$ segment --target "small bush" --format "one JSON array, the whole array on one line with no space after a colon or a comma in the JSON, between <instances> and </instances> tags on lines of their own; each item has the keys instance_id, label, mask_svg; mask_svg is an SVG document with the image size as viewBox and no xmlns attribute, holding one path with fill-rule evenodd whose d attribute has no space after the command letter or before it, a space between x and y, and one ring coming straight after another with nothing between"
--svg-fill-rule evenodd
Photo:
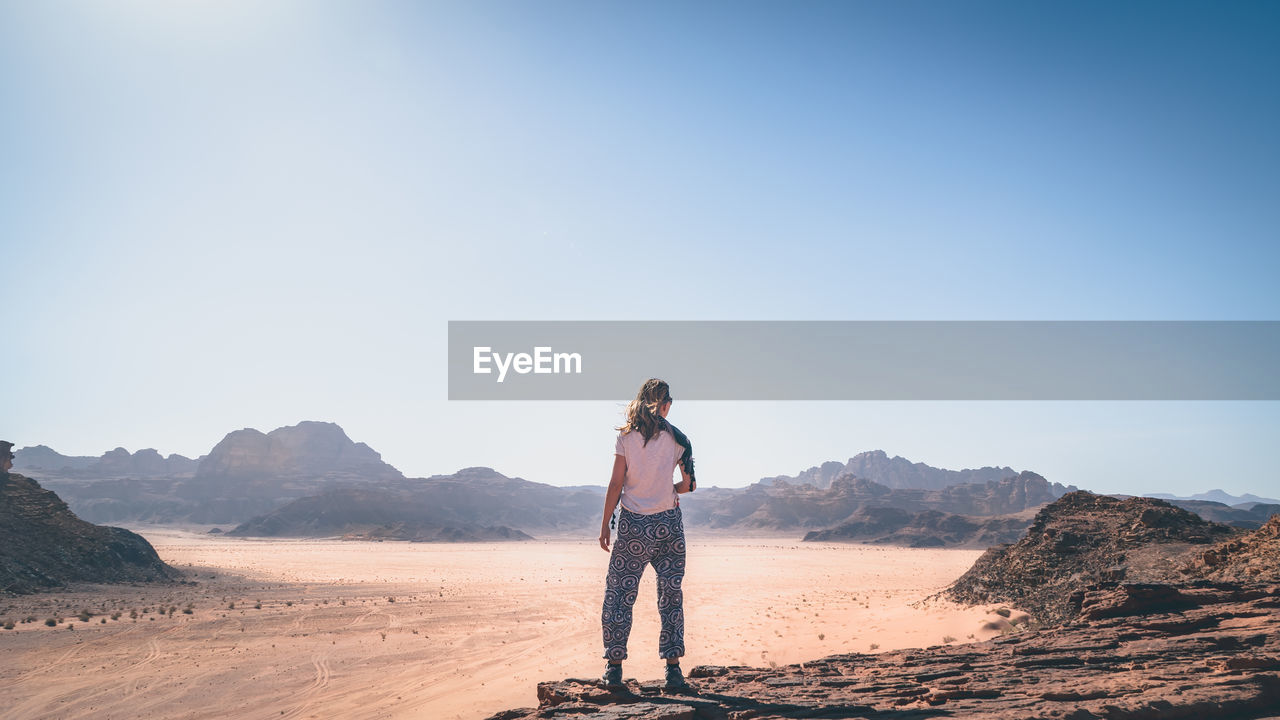
<instances>
[{"instance_id":1,"label":"small bush","mask_svg":"<svg viewBox=\"0 0 1280 720\"><path fill-rule=\"evenodd\" d=\"M995 610L995 614L1002 616L1000 617L1009 618L1011 615L1011 609L1002 607Z\"/></svg>"},{"instance_id":2,"label":"small bush","mask_svg":"<svg viewBox=\"0 0 1280 720\"><path fill-rule=\"evenodd\" d=\"M45 620L45 625L50 627L54 627L58 624L57 620L53 618L49 618Z\"/></svg>"},{"instance_id":3,"label":"small bush","mask_svg":"<svg viewBox=\"0 0 1280 720\"><path fill-rule=\"evenodd\" d=\"M952 636L948 635L944 635L942 640L944 644L955 642L956 638Z\"/></svg>"},{"instance_id":4,"label":"small bush","mask_svg":"<svg viewBox=\"0 0 1280 720\"><path fill-rule=\"evenodd\" d=\"M870 646L870 650L874 651L875 650L879 649L880 645L877 643L871 643Z\"/></svg>"},{"instance_id":5,"label":"small bush","mask_svg":"<svg viewBox=\"0 0 1280 720\"><path fill-rule=\"evenodd\" d=\"M133 608L130 612L130 617L135 620L138 618L139 614L137 610Z\"/></svg>"},{"instance_id":6,"label":"small bush","mask_svg":"<svg viewBox=\"0 0 1280 720\"><path fill-rule=\"evenodd\" d=\"M193 608L189 607L182 609L183 614L192 615L193 613Z\"/></svg>"},{"instance_id":7,"label":"small bush","mask_svg":"<svg viewBox=\"0 0 1280 720\"><path fill-rule=\"evenodd\" d=\"M257 609L261 609L262 605L261 601L257 601L255 604L254 608Z\"/></svg>"},{"instance_id":8,"label":"small bush","mask_svg":"<svg viewBox=\"0 0 1280 720\"><path fill-rule=\"evenodd\" d=\"M228 609L233 610L235 609L235 602L233 601L228 604Z\"/></svg>"},{"instance_id":9,"label":"small bush","mask_svg":"<svg viewBox=\"0 0 1280 720\"><path fill-rule=\"evenodd\" d=\"M14 620L6 620L4 624L4 630L10 630L14 629L15 625Z\"/></svg>"},{"instance_id":10,"label":"small bush","mask_svg":"<svg viewBox=\"0 0 1280 720\"><path fill-rule=\"evenodd\" d=\"M91 615L88 610L81 610L77 617L82 622L86 622L90 619Z\"/></svg>"}]
</instances>

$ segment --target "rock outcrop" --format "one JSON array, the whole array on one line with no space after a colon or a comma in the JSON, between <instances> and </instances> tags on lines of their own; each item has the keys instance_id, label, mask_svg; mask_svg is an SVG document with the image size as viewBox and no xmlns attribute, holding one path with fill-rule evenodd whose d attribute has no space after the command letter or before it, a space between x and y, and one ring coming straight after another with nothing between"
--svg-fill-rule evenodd
<instances>
[{"instance_id":1,"label":"rock outcrop","mask_svg":"<svg viewBox=\"0 0 1280 720\"><path fill-rule=\"evenodd\" d=\"M1084 599L1085 614L1064 626L1005 635L986 642L880 653L838 655L796 665L767 668L699 666L690 669L691 692L664 694L658 682L628 681L625 690L608 690L595 680L568 680L538 684L539 707L510 710L493 715L489 720L675 720L815 718L963 718L974 720L1153 720L1197 718L1272 718L1280 705L1280 586L1260 587L1206 583L1195 587L1147 586L1142 589L1124 585L1088 593Z\"/></svg>"},{"instance_id":2,"label":"rock outcrop","mask_svg":"<svg viewBox=\"0 0 1280 720\"><path fill-rule=\"evenodd\" d=\"M1226 541L1195 556L1181 571L1187 575L1219 581L1280 583L1280 514L1276 514L1255 531L1246 535Z\"/></svg>"},{"instance_id":3,"label":"rock outcrop","mask_svg":"<svg viewBox=\"0 0 1280 720\"><path fill-rule=\"evenodd\" d=\"M1236 536L1240 530L1208 521L1162 500L1132 497L1121 499L1079 491L1068 494L1040 510L1024 537L1014 544L989 549L973 566L943 593L951 599L967 603L1009 603L1029 612L1042 624L1056 624L1071 618L1080 611L1081 590L1100 583L1177 581L1183 578L1177 569L1210 545Z\"/></svg>"},{"instance_id":4,"label":"rock outcrop","mask_svg":"<svg viewBox=\"0 0 1280 720\"><path fill-rule=\"evenodd\" d=\"M44 489L34 480L15 473L0 473L0 592L22 594L78 582L104 583L172 580L179 574L160 560L153 547L141 536L120 528L93 525L75 516L55 493Z\"/></svg>"}]
</instances>

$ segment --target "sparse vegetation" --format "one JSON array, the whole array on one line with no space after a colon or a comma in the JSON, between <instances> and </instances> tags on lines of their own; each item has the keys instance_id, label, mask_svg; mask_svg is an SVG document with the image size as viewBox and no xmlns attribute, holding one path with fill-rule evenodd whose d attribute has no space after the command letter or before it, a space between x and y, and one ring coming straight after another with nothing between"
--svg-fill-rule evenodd
<instances>
[{"instance_id":1,"label":"sparse vegetation","mask_svg":"<svg viewBox=\"0 0 1280 720\"><path fill-rule=\"evenodd\" d=\"M10 630L14 629L15 625L14 620L6 620L4 624L4 630Z\"/></svg>"},{"instance_id":2,"label":"sparse vegetation","mask_svg":"<svg viewBox=\"0 0 1280 720\"><path fill-rule=\"evenodd\" d=\"M78 615L78 619L82 622L88 622L92 615L87 609L82 609Z\"/></svg>"},{"instance_id":3,"label":"sparse vegetation","mask_svg":"<svg viewBox=\"0 0 1280 720\"><path fill-rule=\"evenodd\" d=\"M879 649L880 645L877 643L871 643L870 646L870 650L874 651L875 650Z\"/></svg>"},{"instance_id":4,"label":"sparse vegetation","mask_svg":"<svg viewBox=\"0 0 1280 720\"><path fill-rule=\"evenodd\" d=\"M825 639L825 634L823 633L819 633L817 637L821 641Z\"/></svg>"},{"instance_id":5,"label":"sparse vegetation","mask_svg":"<svg viewBox=\"0 0 1280 720\"><path fill-rule=\"evenodd\" d=\"M53 627L57 625L58 621L54 618L49 618L45 620L45 626Z\"/></svg>"},{"instance_id":6,"label":"sparse vegetation","mask_svg":"<svg viewBox=\"0 0 1280 720\"><path fill-rule=\"evenodd\" d=\"M1000 617L1009 618L1011 615L1011 609L1003 607L995 610L995 614L1002 616Z\"/></svg>"},{"instance_id":7,"label":"sparse vegetation","mask_svg":"<svg viewBox=\"0 0 1280 720\"><path fill-rule=\"evenodd\" d=\"M944 635L942 641L945 645L956 641L955 637L948 635Z\"/></svg>"}]
</instances>

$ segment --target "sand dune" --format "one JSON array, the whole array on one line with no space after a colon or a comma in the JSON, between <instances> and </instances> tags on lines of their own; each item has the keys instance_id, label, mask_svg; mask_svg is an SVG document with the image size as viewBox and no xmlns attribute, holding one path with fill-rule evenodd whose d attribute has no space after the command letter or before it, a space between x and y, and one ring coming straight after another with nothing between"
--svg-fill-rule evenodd
<instances>
[{"instance_id":1,"label":"sand dune","mask_svg":"<svg viewBox=\"0 0 1280 720\"><path fill-rule=\"evenodd\" d=\"M480 718L504 708L534 705L537 681L600 674L599 613L607 555L591 540L451 545L303 540L250 540L143 529L164 560L189 571L197 584L165 588L100 587L0 601L0 619L37 618L0 633L0 705L9 719L42 718ZM842 652L896 649L988 638L998 631L988 610L922 600L968 569L980 552L793 542L789 539L692 537L685 585L688 653L683 665L793 663ZM640 587L626 676L658 678L656 592L650 570ZM44 618L61 616L65 622L46 628ZM84 608L95 614L86 623L75 616Z\"/></svg>"}]
</instances>

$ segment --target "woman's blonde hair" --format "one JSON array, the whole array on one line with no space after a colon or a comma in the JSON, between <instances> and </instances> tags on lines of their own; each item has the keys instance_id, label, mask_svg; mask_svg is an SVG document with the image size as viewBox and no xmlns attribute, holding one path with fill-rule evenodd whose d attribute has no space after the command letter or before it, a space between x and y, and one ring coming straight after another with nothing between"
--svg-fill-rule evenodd
<instances>
[{"instance_id":1,"label":"woman's blonde hair","mask_svg":"<svg viewBox=\"0 0 1280 720\"><path fill-rule=\"evenodd\" d=\"M661 379L651 378L644 383L634 399L629 404L626 410L626 423L616 429L625 434L634 431L639 431L643 437L645 445L666 427L665 421L659 413L660 407L671 400L669 385Z\"/></svg>"}]
</instances>

